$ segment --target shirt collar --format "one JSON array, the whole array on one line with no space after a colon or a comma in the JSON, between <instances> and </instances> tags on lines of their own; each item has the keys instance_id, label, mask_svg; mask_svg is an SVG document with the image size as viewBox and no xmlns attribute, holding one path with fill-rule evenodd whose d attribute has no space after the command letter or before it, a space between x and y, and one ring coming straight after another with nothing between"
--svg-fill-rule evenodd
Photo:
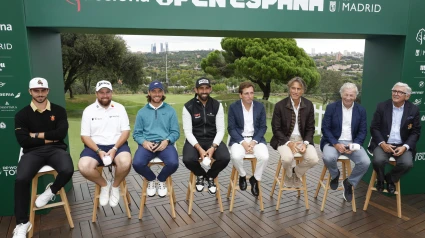
<instances>
[{"instance_id":1,"label":"shirt collar","mask_svg":"<svg viewBox=\"0 0 425 238\"><path fill-rule=\"evenodd\" d=\"M41 113L45 111L46 110L51 111L51 104L49 100L47 100L46 108L43 110L39 110L33 102L32 100L30 104L30 105L32 109L34 112L37 111Z\"/></svg>"},{"instance_id":2,"label":"shirt collar","mask_svg":"<svg viewBox=\"0 0 425 238\"><path fill-rule=\"evenodd\" d=\"M161 102L161 103L158 107L154 107L150 102L149 105L150 107L155 110L159 109L163 104L163 102Z\"/></svg>"},{"instance_id":3,"label":"shirt collar","mask_svg":"<svg viewBox=\"0 0 425 238\"><path fill-rule=\"evenodd\" d=\"M404 108L405 103L403 103L403 105L397 108L393 103L393 111L395 109L399 110L403 110Z\"/></svg>"},{"instance_id":4,"label":"shirt collar","mask_svg":"<svg viewBox=\"0 0 425 238\"><path fill-rule=\"evenodd\" d=\"M294 110L295 110L295 107L293 99L290 97L289 97ZM301 102L302 98L300 96L300 101L298 107L297 111L300 107L301 105Z\"/></svg>"},{"instance_id":5,"label":"shirt collar","mask_svg":"<svg viewBox=\"0 0 425 238\"><path fill-rule=\"evenodd\" d=\"M346 108L341 100L342 106L342 107L348 110L352 109L354 106L354 101L352 104L349 108Z\"/></svg>"},{"instance_id":6,"label":"shirt collar","mask_svg":"<svg viewBox=\"0 0 425 238\"><path fill-rule=\"evenodd\" d=\"M245 107L241 98L240 102L241 100L241 104L244 109L248 111ZM254 109L253 108L253 101L252 101L250 110Z\"/></svg>"}]
</instances>

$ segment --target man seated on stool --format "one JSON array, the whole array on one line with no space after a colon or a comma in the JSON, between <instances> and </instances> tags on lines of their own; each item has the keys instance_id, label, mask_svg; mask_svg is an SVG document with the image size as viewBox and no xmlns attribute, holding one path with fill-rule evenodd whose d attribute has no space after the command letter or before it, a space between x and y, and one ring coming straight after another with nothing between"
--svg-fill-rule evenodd
<instances>
[{"instance_id":1,"label":"man seated on stool","mask_svg":"<svg viewBox=\"0 0 425 238\"><path fill-rule=\"evenodd\" d=\"M102 207L109 203L111 207L117 206L120 199L120 183L125 179L131 168L131 158L130 149L127 142L130 132L130 126L128 116L124 106L116 102L112 101L112 86L109 81L101 80L96 85L96 94L97 100L92 104L85 108L82 116L81 127L81 139L84 144L84 148L80 155L80 159L78 165L80 173L87 179L95 183L101 187L99 198L99 202ZM101 173L97 171L96 167L109 165L114 162L116 169L114 179L112 183L104 179Z\"/></svg>"},{"instance_id":2,"label":"man seated on stool","mask_svg":"<svg viewBox=\"0 0 425 238\"><path fill-rule=\"evenodd\" d=\"M239 91L241 100L236 101L230 105L228 115L228 132L231 137L229 144L231 147L231 158L235 167L239 173L239 186L241 190L246 190L247 186L246 179L246 173L243 167L243 160L246 154L252 154L256 157L257 161L254 175L249 179L251 186L251 191L254 196L258 196L259 194L258 181L261 181L262 174L267 165L269 154L264 135L267 130L265 109L262 103L253 100L254 98L254 85L250 82L242 82L239 87Z\"/></svg>"},{"instance_id":3,"label":"man seated on stool","mask_svg":"<svg viewBox=\"0 0 425 238\"><path fill-rule=\"evenodd\" d=\"M358 94L358 90L356 85L352 83L345 83L340 90L342 100L329 104L326 109L322 124L322 135L320 146L323 153L323 160L331 175L330 187L334 190L338 189L340 172L337 165L338 157L342 154L346 156L356 164L350 176L343 181L344 192L342 197L348 202L352 202L352 195L353 187L355 188L360 180L367 171L370 164L370 160L366 152L362 146L367 133L366 111L359 103L354 102Z\"/></svg>"},{"instance_id":4,"label":"man seated on stool","mask_svg":"<svg viewBox=\"0 0 425 238\"><path fill-rule=\"evenodd\" d=\"M133 138L138 143L138 148L135 154L133 164L134 170L148 180L147 195L152 198L157 192L159 197L165 197L168 191L166 184L166 179L176 171L179 165L178 154L174 146L173 146L180 136L179 126L176 112L172 106L164 102L165 98L163 84L158 81L152 81L149 86L149 91L147 97L148 104L138 111L134 128ZM153 172L148 165L151 160L157 157L161 159L165 165L157 177ZM155 181L158 180L157 187Z\"/></svg>"},{"instance_id":5,"label":"man seated on stool","mask_svg":"<svg viewBox=\"0 0 425 238\"><path fill-rule=\"evenodd\" d=\"M74 170L73 164L70 155L66 150L67 146L64 142L68 129L67 115L65 109L58 105L51 103L47 98L49 91L48 83L46 79L42 78L33 78L29 84L29 93L32 98L31 103L20 110L15 116L15 132L16 138L24 153L21 158L18 164L15 182L14 201L14 211L16 219L16 227L13 232L13 238L25 238L27 233L32 227L28 217L29 206L31 198L30 194L31 182L34 177L43 166L48 165L57 171L58 175L52 185L47 188L42 194L38 196L35 202L36 207L42 207L46 205L62 187L66 185L72 177ZM9 191L3 191L8 195Z\"/></svg>"},{"instance_id":6,"label":"man seated on stool","mask_svg":"<svg viewBox=\"0 0 425 238\"><path fill-rule=\"evenodd\" d=\"M419 139L421 131L420 117L419 112L419 107L408 101L411 94L411 88L405 83L397 82L392 89L392 99L379 103L373 117L370 129L372 137L370 145L368 149L373 152L373 159L372 161L373 167L377 174L377 182L376 189L381 192L384 190L384 179L387 184L387 190L390 194L394 194L395 190L394 183L398 182L402 175L408 172L413 166L413 159L416 152L416 144ZM390 157L394 157L396 161L396 166L388 173L384 177L385 165L388 162Z\"/></svg>"},{"instance_id":7,"label":"man seated on stool","mask_svg":"<svg viewBox=\"0 0 425 238\"><path fill-rule=\"evenodd\" d=\"M225 129L223 106L218 101L210 97L211 89L210 79L204 78L200 78L196 81L195 88L196 96L184 105L182 114L183 122L183 127L186 139L183 149L183 162L187 168L197 176L195 188L198 192L202 192L206 181L208 182L208 190L210 194L215 194L217 189L214 180L223 169L227 166L230 161L230 154L227 147L222 141ZM199 158L214 158L215 161L207 173L202 167L199 162Z\"/></svg>"},{"instance_id":8,"label":"man seated on stool","mask_svg":"<svg viewBox=\"0 0 425 238\"><path fill-rule=\"evenodd\" d=\"M276 103L271 123L273 135L270 144L274 149L278 151L281 157L283 167L286 171L284 186L289 187L293 187L298 188L302 186L302 177L307 171L318 163L318 156L315 148L313 144L313 138L315 130L314 108L312 102L302 96L306 90L306 85L303 79L299 77L295 77L288 82L289 96L286 98ZM301 153L303 157L303 161L292 169L295 153Z\"/></svg>"}]
</instances>

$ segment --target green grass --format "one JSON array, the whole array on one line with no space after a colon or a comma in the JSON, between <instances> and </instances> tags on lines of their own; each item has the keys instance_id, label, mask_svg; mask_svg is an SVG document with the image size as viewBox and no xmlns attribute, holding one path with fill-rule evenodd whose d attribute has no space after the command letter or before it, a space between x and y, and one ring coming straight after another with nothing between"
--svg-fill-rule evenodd
<instances>
[{"instance_id":1,"label":"green grass","mask_svg":"<svg viewBox=\"0 0 425 238\"><path fill-rule=\"evenodd\" d=\"M89 105L95 101L95 94L89 95L77 95L72 99L66 97L66 109L68 114L69 128L68 134L70 146L70 152L74 163L74 167L76 170L80 154L84 147L80 137L81 119L84 109ZM131 95L113 95L113 100L125 105L130 120L131 132L128 141L133 156L137 149L137 145L132 138L132 133L137 112L147 103L145 94L135 94ZM182 116L182 110L185 103L195 96L192 94L184 94L176 95L168 94L165 102L169 103L176 111L179 122L180 132L180 138L176 143L179 154L181 154L185 139L181 120ZM274 106L275 103L283 98L272 96L270 101L262 101L266 108L268 129L265 135L266 140L269 142L272 136L271 125L271 118ZM224 107L225 115L226 133L223 140L225 143L227 140L227 109L230 104L239 98L238 94L228 94L224 95L211 95L221 101ZM313 141L316 143L320 142L320 137L316 136Z\"/></svg>"}]
</instances>

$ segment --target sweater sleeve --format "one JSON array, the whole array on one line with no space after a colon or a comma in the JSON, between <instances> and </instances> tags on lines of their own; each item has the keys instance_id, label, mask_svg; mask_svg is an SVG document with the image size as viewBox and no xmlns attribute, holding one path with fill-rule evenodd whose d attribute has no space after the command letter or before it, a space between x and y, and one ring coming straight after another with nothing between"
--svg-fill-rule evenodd
<instances>
[{"instance_id":1,"label":"sweater sleeve","mask_svg":"<svg viewBox=\"0 0 425 238\"><path fill-rule=\"evenodd\" d=\"M29 127L27 119L29 117L25 111L19 111L15 116L15 135L17 140L19 144L22 148L31 148L40 146L45 144L43 139L35 138L31 138L30 135Z\"/></svg>"},{"instance_id":2,"label":"sweater sleeve","mask_svg":"<svg viewBox=\"0 0 425 238\"><path fill-rule=\"evenodd\" d=\"M190 114L187 110L186 107L183 107L182 115L183 123L183 128L185 136L189 143L193 146L195 146L198 142L194 135L193 136L192 125L192 118Z\"/></svg>"},{"instance_id":3,"label":"sweater sleeve","mask_svg":"<svg viewBox=\"0 0 425 238\"><path fill-rule=\"evenodd\" d=\"M221 102L219 108L217 115L216 116L216 125L217 133L214 139L213 143L218 145L222 142L224 135L225 131L224 112Z\"/></svg>"},{"instance_id":4,"label":"sweater sleeve","mask_svg":"<svg viewBox=\"0 0 425 238\"><path fill-rule=\"evenodd\" d=\"M171 144L173 144L179 139L180 135L180 130L178 121L176 113L176 111L170 106L172 113L172 115L170 121L170 133L168 137L168 140L169 138Z\"/></svg>"},{"instance_id":5,"label":"sweater sleeve","mask_svg":"<svg viewBox=\"0 0 425 238\"><path fill-rule=\"evenodd\" d=\"M137 114L135 121L133 136L133 139L140 145L142 145L145 140L146 140L145 136L143 132L143 120L141 115L142 111L141 113L142 108Z\"/></svg>"}]
</instances>

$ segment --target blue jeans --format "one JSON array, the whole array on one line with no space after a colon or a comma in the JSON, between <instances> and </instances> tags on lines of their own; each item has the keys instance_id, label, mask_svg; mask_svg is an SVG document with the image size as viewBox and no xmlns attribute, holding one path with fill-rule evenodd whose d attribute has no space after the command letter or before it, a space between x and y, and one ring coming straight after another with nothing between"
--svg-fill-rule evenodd
<instances>
[{"instance_id":1,"label":"blue jeans","mask_svg":"<svg viewBox=\"0 0 425 238\"><path fill-rule=\"evenodd\" d=\"M159 151L154 153L150 151L142 147L144 146L139 145L134 157L133 162L133 167L135 171L144 177L149 181L153 181L156 177L160 182L165 182L168 177L176 171L179 165L178 155L176 150L173 145L168 145L163 151ZM156 157L160 158L163 161L165 165L157 177L153 172L148 166L148 163Z\"/></svg>"},{"instance_id":2,"label":"blue jeans","mask_svg":"<svg viewBox=\"0 0 425 238\"><path fill-rule=\"evenodd\" d=\"M368 169L370 164L370 160L363 147L360 145L360 150L354 151L350 154L342 154L355 163L355 165L350 176L349 175L348 180L355 188L359 182ZM338 175L338 171L337 160L340 154L332 145L326 144L323 149L323 160L330 173L332 178L334 178ZM338 141L338 142L346 145L351 143L345 141Z\"/></svg>"}]
</instances>

